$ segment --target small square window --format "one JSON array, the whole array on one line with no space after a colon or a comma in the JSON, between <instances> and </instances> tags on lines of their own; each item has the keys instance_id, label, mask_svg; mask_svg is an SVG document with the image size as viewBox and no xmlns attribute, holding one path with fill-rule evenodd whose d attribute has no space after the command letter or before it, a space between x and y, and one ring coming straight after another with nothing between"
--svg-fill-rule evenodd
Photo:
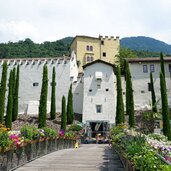
<instances>
[{"instance_id":1,"label":"small square window","mask_svg":"<svg viewBox=\"0 0 171 171\"><path fill-rule=\"evenodd\" d=\"M103 57L106 57L106 52L103 52Z\"/></svg>"},{"instance_id":2,"label":"small square window","mask_svg":"<svg viewBox=\"0 0 171 171\"><path fill-rule=\"evenodd\" d=\"M34 84L33 82L33 86L39 86L39 83L35 82Z\"/></svg>"},{"instance_id":3,"label":"small square window","mask_svg":"<svg viewBox=\"0 0 171 171\"><path fill-rule=\"evenodd\" d=\"M143 72L146 73L148 72L148 68L147 65L143 65Z\"/></svg>"},{"instance_id":4,"label":"small square window","mask_svg":"<svg viewBox=\"0 0 171 171\"><path fill-rule=\"evenodd\" d=\"M141 93L144 94L146 92L143 90L141 90Z\"/></svg>"},{"instance_id":5,"label":"small square window","mask_svg":"<svg viewBox=\"0 0 171 171\"><path fill-rule=\"evenodd\" d=\"M101 44L102 45L104 45L104 41L102 39Z\"/></svg>"},{"instance_id":6,"label":"small square window","mask_svg":"<svg viewBox=\"0 0 171 171\"><path fill-rule=\"evenodd\" d=\"M92 92L92 89L89 89L89 92Z\"/></svg>"},{"instance_id":7,"label":"small square window","mask_svg":"<svg viewBox=\"0 0 171 171\"><path fill-rule=\"evenodd\" d=\"M97 89L101 89L101 85L99 84L97 84Z\"/></svg>"},{"instance_id":8,"label":"small square window","mask_svg":"<svg viewBox=\"0 0 171 171\"><path fill-rule=\"evenodd\" d=\"M150 72L155 72L155 69L154 64L150 64Z\"/></svg>"},{"instance_id":9,"label":"small square window","mask_svg":"<svg viewBox=\"0 0 171 171\"><path fill-rule=\"evenodd\" d=\"M109 91L109 89L106 89L106 91Z\"/></svg>"},{"instance_id":10,"label":"small square window","mask_svg":"<svg viewBox=\"0 0 171 171\"><path fill-rule=\"evenodd\" d=\"M96 105L96 113L102 113L102 105Z\"/></svg>"}]
</instances>

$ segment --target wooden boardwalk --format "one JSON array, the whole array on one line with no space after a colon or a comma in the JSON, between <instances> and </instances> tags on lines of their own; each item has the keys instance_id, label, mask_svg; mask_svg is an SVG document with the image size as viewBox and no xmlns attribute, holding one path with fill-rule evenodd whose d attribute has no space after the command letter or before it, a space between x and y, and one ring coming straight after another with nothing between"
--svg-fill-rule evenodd
<instances>
[{"instance_id":1,"label":"wooden boardwalk","mask_svg":"<svg viewBox=\"0 0 171 171\"><path fill-rule=\"evenodd\" d=\"M118 156L108 145L102 144L84 144L86 145L81 145L81 147L77 149L67 149L55 152L52 153L37 159L15 170L18 171L124 171L121 161L120 161Z\"/></svg>"}]
</instances>

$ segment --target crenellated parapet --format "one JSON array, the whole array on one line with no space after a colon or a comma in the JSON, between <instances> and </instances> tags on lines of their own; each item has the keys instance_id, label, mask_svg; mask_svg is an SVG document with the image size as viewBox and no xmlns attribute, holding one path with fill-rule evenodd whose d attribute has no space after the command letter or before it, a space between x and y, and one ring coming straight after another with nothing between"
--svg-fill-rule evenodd
<instances>
[{"instance_id":1,"label":"crenellated parapet","mask_svg":"<svg viewBox=\"0 0 171 171\"><path fill-rule=\"evenodd\" d=\"M71 61L71 57L66 57L65 55L65 57L49 58L23 58L7 59L0 59L0 65L4 65L2 64L6 61L8 66L23 65L27 65L25 66L32 65L42 65L46 64L51 65L67 64Z\"/></svg>"},{"instance_id":2,"label":"crenellated parapet","mask_svg":"<svg viewBox=\"0 0 171 171\"><path fill-rule=\"evenodd\" d=\"M119 36L113 37L115 36L101 36L100 34L99 39L104 41L107 40L107 41L110 40L116 41L117 40L118 41L119 40Z\"/></svg>"}]
</instances>

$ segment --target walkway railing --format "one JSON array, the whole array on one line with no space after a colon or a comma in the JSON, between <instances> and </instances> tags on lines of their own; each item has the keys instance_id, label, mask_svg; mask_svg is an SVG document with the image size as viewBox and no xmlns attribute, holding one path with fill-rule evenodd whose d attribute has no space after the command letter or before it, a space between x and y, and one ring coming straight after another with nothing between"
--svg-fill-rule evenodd
<instances>
[{"instance_id":1,"label":"walkway railing","mask_svg":"<svg viewBox=\"0 0 171 171\"><path fill-rule=\"evenodd\" d=\"M59 138L61 139L50 139L42 141L35 141L28 144L15 149L12 149L3 153L0 153L0 171L6 171L13 170L37 158L52 152L60 150L69 148L73 148L75 143L75 140L71 139L65 139Z\"/></svg>"}]
</instances>

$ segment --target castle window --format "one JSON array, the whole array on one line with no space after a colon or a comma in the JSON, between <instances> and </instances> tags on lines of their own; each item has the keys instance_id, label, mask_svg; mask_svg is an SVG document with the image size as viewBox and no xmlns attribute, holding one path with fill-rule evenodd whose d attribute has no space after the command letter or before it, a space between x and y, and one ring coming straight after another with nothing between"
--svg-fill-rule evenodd
<instances>
[{"instance_id":1,"label":"castle window","mask_svg":"<svg viewBox=\"0 0 171 171\"><path fill-rule=\"evenodd\" d=\"M99 84L97 84L97 89L101 89L101 85Z\"/></svg>"},{"instance_id":2,"label":"castle window","mask_svg":"<svg viewBox=\"0 0 171 171\"><path fill-rule=\"evenodd\" d=\"M39 84L40 83L37 82L33 83L34 88L35 86L39 86Z\"/></svg>"},{"instance_id":3,"label":"castle window","mask_svg":"<svg viewBox=\"0 0 171 171\"><path fill-rule=\"evenodd\" d=\"M90 49L90 48L87 44L86 49L88 52Z\"/></svg>"},{"instance_id":4,"label":"castle window","mask_svg":"<svg viewBox=\"0 0 171 171\"><path fill-rule=\"evenodd\" d=\"M171 71L171 64L168 64L169 70L170 73Z\"/></svg>"},{"instance_id":5,"label":"castle window","mask_svg":"<svg viewBox=\"0 0 171 171\"><path fill-rule=\"evenodd\" d=\"M90 51L93 51L93 46L90 46Z\"/></svg>"},{"instance_id":6,"label":"castle window","mask_svg":"<svg viewBox=\"0 0 171 171\"><path fill-rule=\"evenodd\" d=\"M101 44L102 45L104 45L104 41L102 39Z\"/></svg>"},{"instance_id":7,"label":"castle window","mask_svg":"<svg viewBox=\"0 0 171 171\"><path fill-rule=\"evenodd\" d=\"M90 60L90 57L88 55L87 57L87 62L91 61Z\"/></svg>"},{"instance_id":8,"label":"castle window","mask_svg":"<svg viewBox=\"0 0 171 171\"><path fill-rule=\"evenodd\" d=\"M90 59L91 57L91 63L93 61L93 57L91 55Z\"/></svg>"},{"instance_id":9,"label":"castle window","mask_svg":"<svg viewBox=\"0 0 171 171\"><path fill-rule=\"evenodd\" d=\"M106 52L103 52L103 57L106 57Z\"/></svg>"},{"instance_id":10,"label":"castle window","mask_svg":"<svg viewBox=\"0 0 171 171\"><path fill-rule=\"evenodd\" d=\"M147 65L143 65L143 72L146 73L148 72L148 68Z\"/></svg>"},{"instance_id":11,"label":"castle window","mask_svg":"<svg viewBox=\"0 0 171 171\"><path fill-rule=\"evenodd\" d=\"M96 105L96 113L102 113L102 105Z\"/></svg>"},{"instance_id":12,"label":"castle window","mask_svg":"<svg viewBox=\"0 0 171 171\"><path fill-rule=\"evenodd\" d=\"M155 69L154 64L150 64L150 72L155 72Z\"/></svg>"},{"instance_id":13,"label":"castle window","mask_svg":"<svg viewBox=\"0 0 171 171\"><path fill-rule=\"evenodd\" d=\"M141 90L141 93L144 94L146 92L143 90Z\"/></svg>"}]
</instances>

